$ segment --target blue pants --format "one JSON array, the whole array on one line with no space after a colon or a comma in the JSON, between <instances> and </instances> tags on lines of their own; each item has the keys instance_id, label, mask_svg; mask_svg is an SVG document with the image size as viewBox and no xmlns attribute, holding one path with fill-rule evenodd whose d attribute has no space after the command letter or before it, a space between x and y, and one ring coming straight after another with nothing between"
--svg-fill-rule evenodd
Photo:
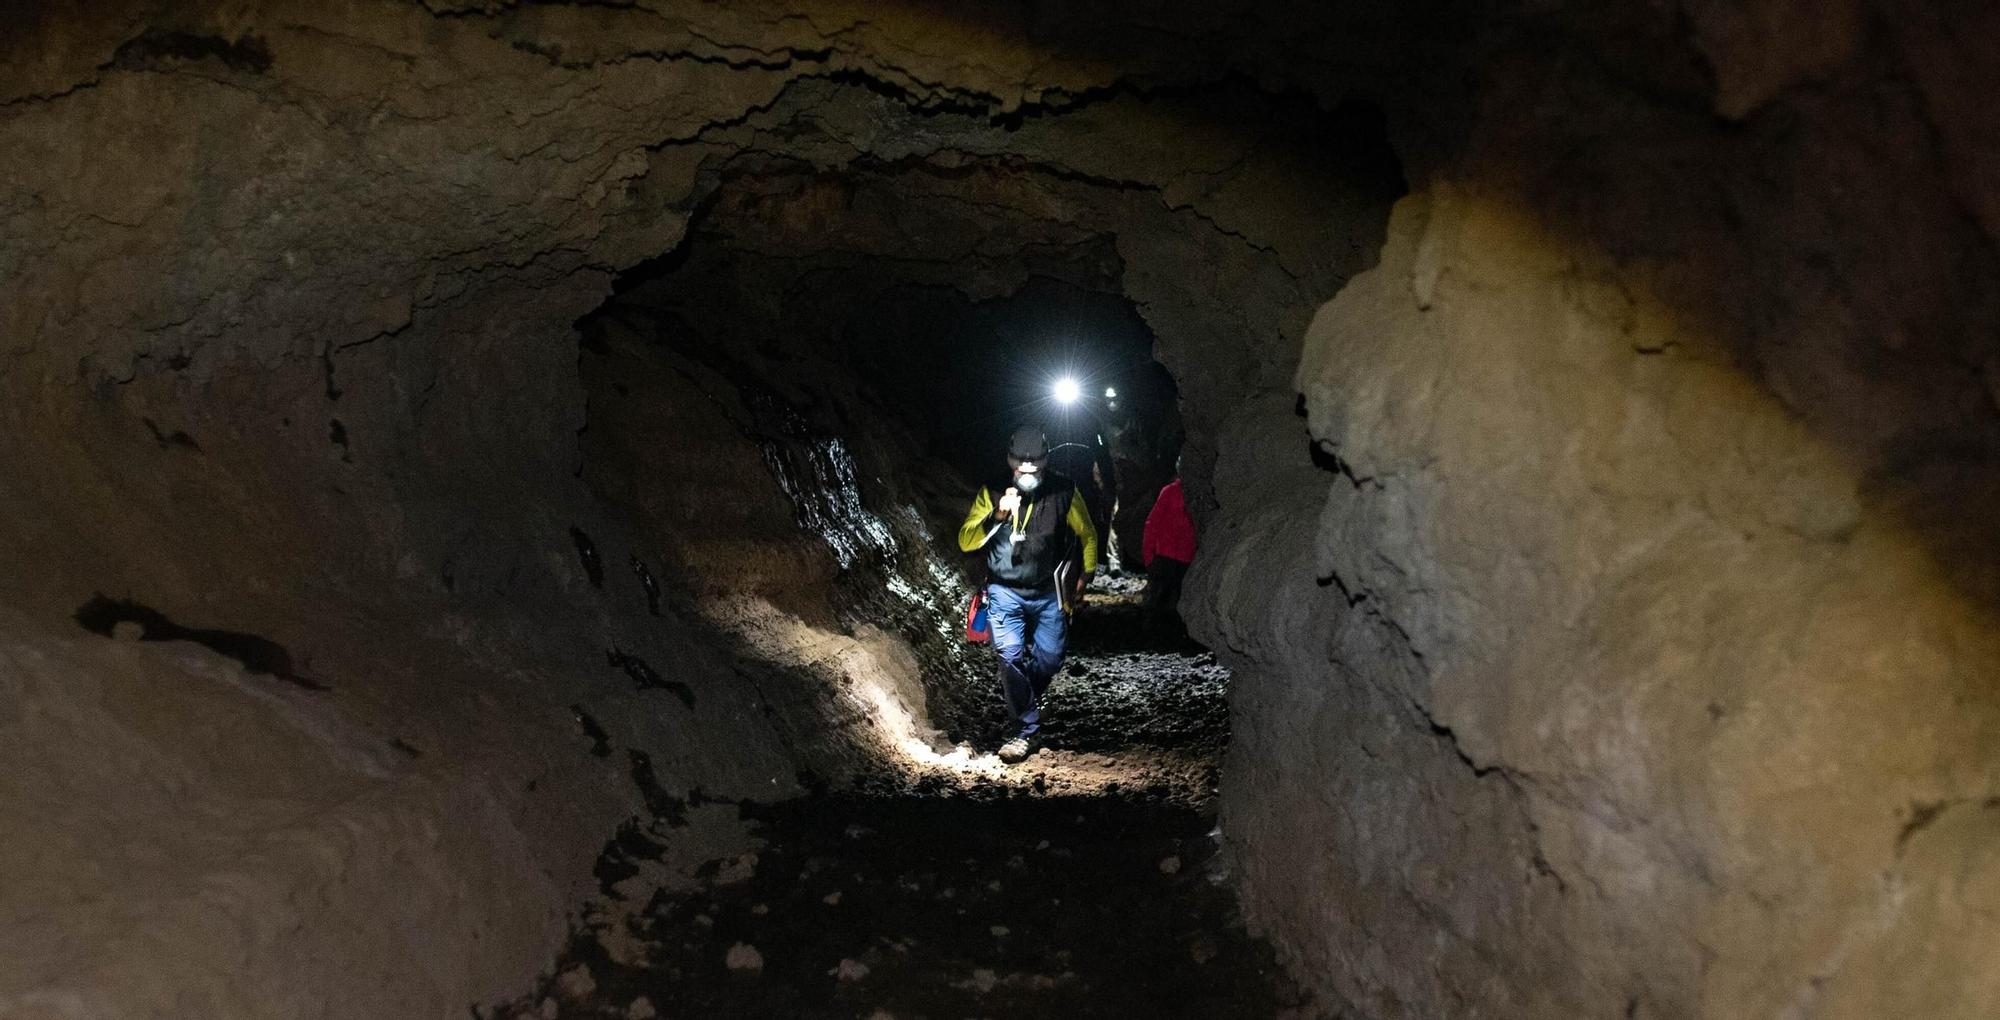
<instances>
[{"instance_id":1,"label":"blue pants","mask_svg":"<svg viewBox=\"0 0 2000 1020\"><path fill-rule=\"evenodd\" d=\"M1039 700L1062 664L1066 637L1066 619L1057 593L1033 594L992 583L987 589L987 604L994 648L999 657L999 680L1008 705L1019 725L1018 736L1029 737L1038 731L1040 722Z\"/></svg>"}]
</instances>

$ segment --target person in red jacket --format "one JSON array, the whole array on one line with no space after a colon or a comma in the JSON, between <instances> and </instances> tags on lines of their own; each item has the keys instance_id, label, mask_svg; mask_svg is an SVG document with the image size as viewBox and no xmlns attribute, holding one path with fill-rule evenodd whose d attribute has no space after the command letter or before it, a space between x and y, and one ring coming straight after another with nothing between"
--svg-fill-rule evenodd
<instances>
[{"instance_id":1,"label":"person in red jacket","mask_svg":"<svg viewBox=\"0 0 2000 1020\"><path fill-rule=\"evenodd\" d=\"M1145 606L1158 625L1170 625L1176 613L1183 580L1195 553L1196 541L1193 524L1186 511L1181 481L1178 475L1161 490L1146 520L1143 531L1141 557L1148 579L1145 595Z\"/></svg>"}]
</instances>

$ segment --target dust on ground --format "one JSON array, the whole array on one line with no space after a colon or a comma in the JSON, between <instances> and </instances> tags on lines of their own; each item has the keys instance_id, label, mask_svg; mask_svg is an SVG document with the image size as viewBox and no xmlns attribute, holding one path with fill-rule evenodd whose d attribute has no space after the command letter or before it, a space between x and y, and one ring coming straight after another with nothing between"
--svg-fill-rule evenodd
<instances>
[{"instance_id":1,"label":"dust on ground","mask_svg":"<svg viewBox=\"0 0 2000 1020\"><path fill-rule=\"evenodd\" d=\"M965 747L901 766L845 789L780 803L733 805L756 832L762 846L665 881L629 880L606 889L539 987L515 1001L477 1008L476 1016L497 1018L798 1017L885 1020L975 1017L1268 1017L1311 1012L1295 987L1281 976L1268 946L1244 933L1216 858L1212 796L1227 736L1227 671L1183 635L1147 621L1131 578L1100 578L1073 628L1069 661L1047 694L1042 747L1024 764L1003 766L988 748Z\"/></svg>"}]
</instances>

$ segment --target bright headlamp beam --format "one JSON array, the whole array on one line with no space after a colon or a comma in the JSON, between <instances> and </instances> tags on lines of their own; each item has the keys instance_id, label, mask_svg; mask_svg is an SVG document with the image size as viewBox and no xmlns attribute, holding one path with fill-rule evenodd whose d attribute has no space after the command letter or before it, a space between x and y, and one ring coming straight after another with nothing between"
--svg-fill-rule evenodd
<instances>
[{"instance_id":1,"label":"bright headlamp beam","mask_svg":"<svg viewBox=\"0 0 2000 1020\"><path fill-rule=\"evenodd\" d=\"M1075 403L1081 397L1081 387L1077 380L1071 377L1064 377L1057 380L1053 386L1053 397L1059 403L1066 405Z\"/></svg>"}]
</instances>

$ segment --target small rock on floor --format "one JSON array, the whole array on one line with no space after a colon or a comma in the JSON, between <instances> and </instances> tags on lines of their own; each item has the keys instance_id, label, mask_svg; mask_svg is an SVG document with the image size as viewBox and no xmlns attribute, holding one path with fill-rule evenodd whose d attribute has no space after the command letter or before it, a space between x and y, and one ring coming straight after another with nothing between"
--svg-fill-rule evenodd
<instances>
[{"instance_id":1,"label":"small rock on floor","mask_svg":"<svg viewBox=\"0 0 2000 1020\"><path fill-rule=\"evenodd\" d=\"M862 980L868 975L870 968L866 965L856 960L844 958L838 964L830 973L842 982L850 982Z\"/></svg>"},{"instance_id":2,"label":"small rock on floor","mask_svg":"<svg viewBox=\"0 0 2000 1020\"><path fill-rule=\"evenodd\" d=\"M558 979L558 985L565 997L572 1000L581 1000L591 995L597 988L596 982L588 967L582 963L562 972Z\"/></svg>"},{"instance_id":3,"label":"small rock on floor","mask_svg":"<svg viewBox=\"0 0 2000 1020\"><path fill-rule=\"evenodd\" d=\"M726 966L732 971L761 971L764 965L762 954L753 946L743 943L736 943L728 949L725 959Z\"/></svg>"},{"instance_id":4,"label":"small rock on floor","mask_svg":"<svg viewBox=\"0 0 2000 1020\"><path fill-rule=\"evenodd\" d=\"M713 881L720 885L729 885L746 881L754 876L759 859L757 853L750 853L729 859L720 866Z\"/></svg>"},{"instance_id":5,"label":"small rock on floor","mask_svg":"<svg viewBox=\"0 0 2000 1020\"><path fill-rule=\"evenodd\" d=\"M644 995L634 999L625 1012L626 1020L654 1020L658 1016L656 1009L649 998Z\"/></svg>"},{"instance_id":6,"label":"small rock on floor","mask_svg":"<svg viewBox=\"0 0 2000 1020\"><path fill-rule=\"evenodd\" d=\"M1177 874L1181 867L1181 859L1177 856L1168 856L1160 861L1158 866L1161 873L1169 875Z\"/></svg>"}]
</instances>

